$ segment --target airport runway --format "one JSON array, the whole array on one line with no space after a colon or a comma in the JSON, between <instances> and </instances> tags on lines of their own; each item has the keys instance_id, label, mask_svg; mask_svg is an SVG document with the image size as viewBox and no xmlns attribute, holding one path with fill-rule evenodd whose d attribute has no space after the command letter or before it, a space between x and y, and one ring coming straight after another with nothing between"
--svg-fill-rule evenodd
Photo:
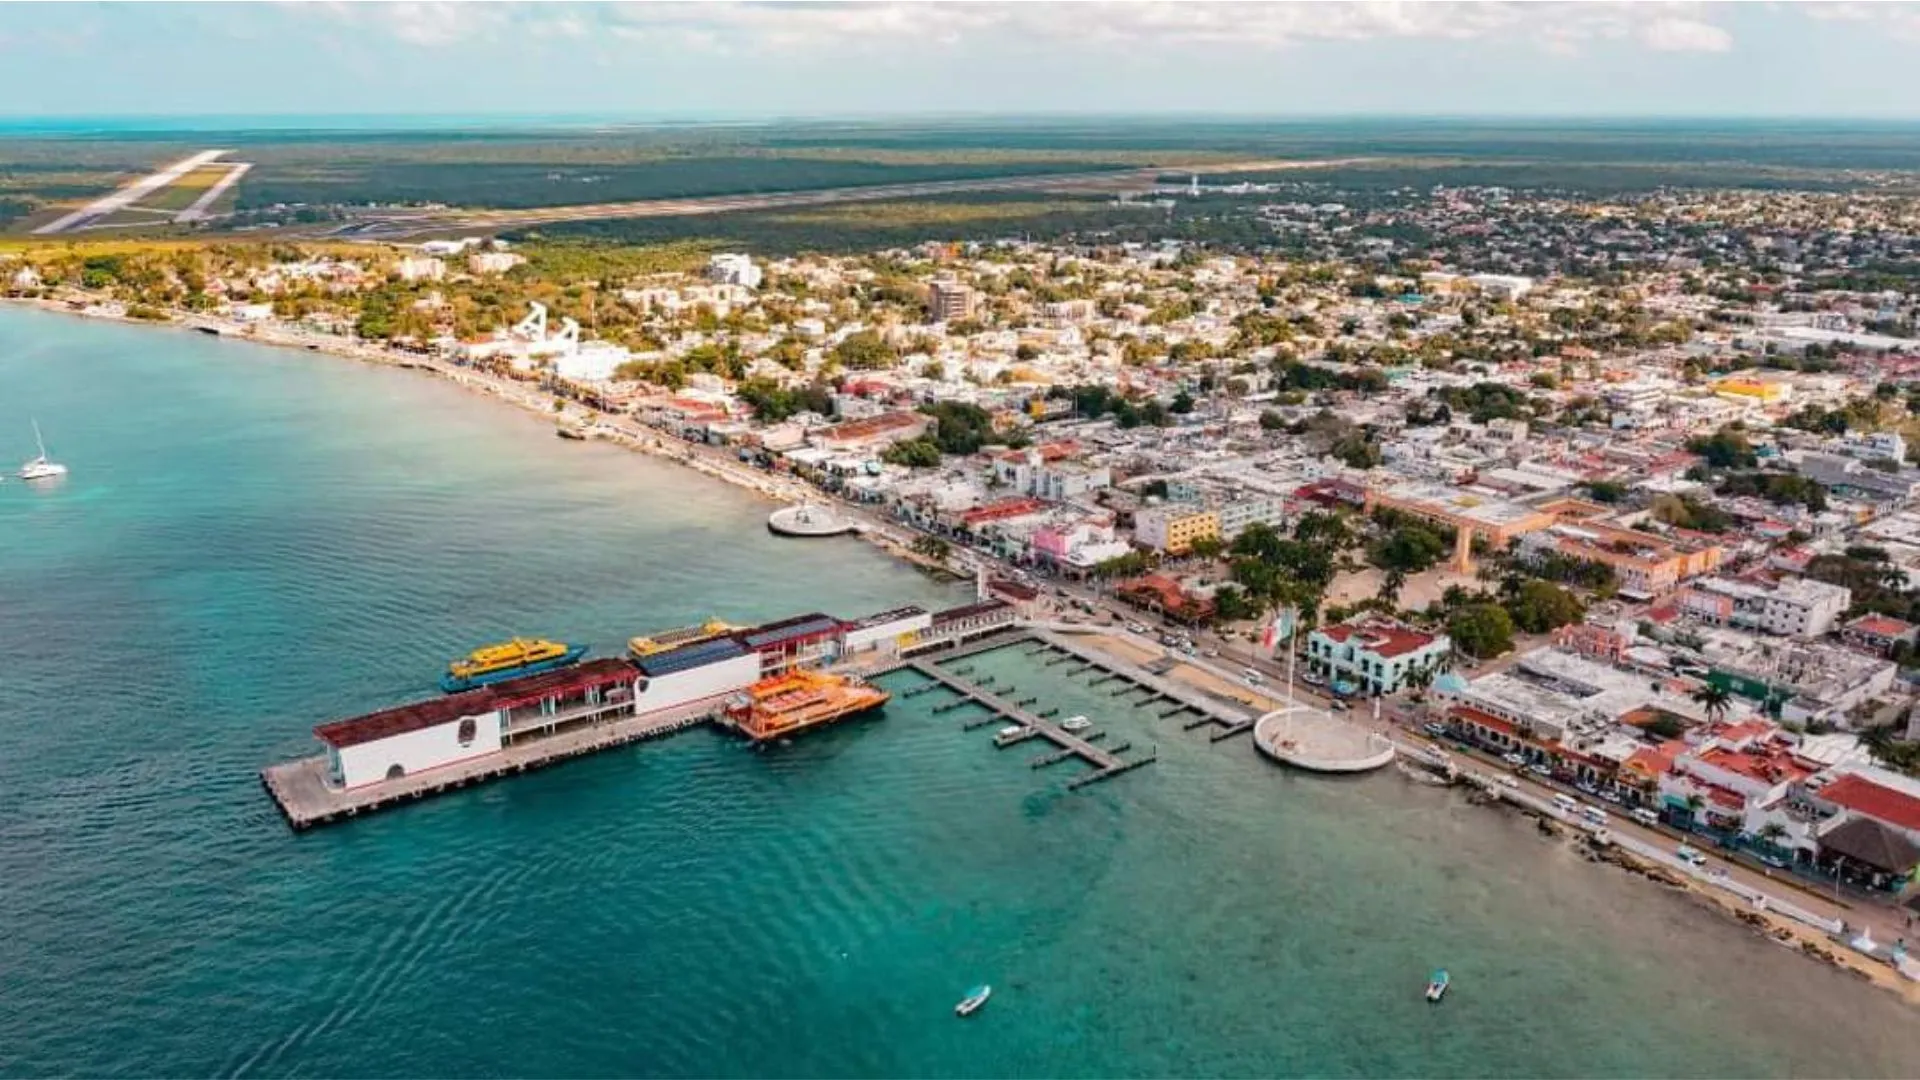
<instances>
[{"instance_id":1,"label":"airport runway","mask_svg":"<svg viewBox=\"0 0 1920 1080\"><path fill-rule=\"evenodd\" d=\"M1061 174L1025 175L841 188L532 208L521 210L448 210L386 211L343 225L332 226L319 235L343 239L391 240L463 231L488 231L564 222L699 215L925 197L972 192L1067 191L1087 192L1141 190L1156 186L1161 177L1172 175L1213 175L1242 172L1271 172L1344 166L1367 160L1362 157L1324 160L1252 161Z\"/></svg>"}]
</instances>

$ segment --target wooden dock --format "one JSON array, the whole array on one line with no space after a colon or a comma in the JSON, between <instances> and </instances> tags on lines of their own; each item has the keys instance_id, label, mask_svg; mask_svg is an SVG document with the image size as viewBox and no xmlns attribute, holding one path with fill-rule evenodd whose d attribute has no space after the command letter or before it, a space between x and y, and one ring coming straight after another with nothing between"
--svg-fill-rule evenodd
<instances>
[{"instance_id":1,"label":"wooden dock","mask_svg":"<svg viewBox=\"0 0 1920 1080\"><path fill-rule=\"evenodd\" d=\"M298 831L421 800L440 793L538 769L584 755L677 732L710 722L724 702L709 700L647 715L622 718L515 743L497 752L412 775L350 789L337 788L327 781L328 763L323 754L266 767L260 778L292 828Z\"/></svg>"}]
</instances>

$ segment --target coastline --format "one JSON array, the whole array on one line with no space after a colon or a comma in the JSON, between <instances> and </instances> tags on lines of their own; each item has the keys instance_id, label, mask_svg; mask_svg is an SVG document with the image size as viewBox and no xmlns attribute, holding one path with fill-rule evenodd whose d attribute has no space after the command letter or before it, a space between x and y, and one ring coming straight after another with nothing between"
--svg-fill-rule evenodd
<instances>
[{"instance_id":1,"label":"coastline","mask_svg":"<svg viewBox=\"0 0 1920 1080\"><path fill-rule=\"evenodd\" d=\"M366 363L427 372L537 416L559 419L572 414L555 414L551 396L531 387L433 359L334 335L313 334L220 320L192 313L170 312L167 320L136 319L101 305L78 308L61 299L7 298L13 302L51 312L129 324L147 324L195 333L201 325L221 328L221 336L252 343L321 353ZM1910 1004L1920 1004L1920 987L1891 967L1860 954L1776 913L1744 907L1722 892L1683 878L1616 848L1609 852L1587 852L1590 861L1607 862L1660 884L1684 889L1696 902L1744 924L1760 935L1889 990ZM809 485L794 479L725 464L636 423L592 413L594 436L640 453L677 462L703 474L783 503L818 497ZM955 570L915 554L882 530L869 527L856 530L859 536L893 556L926 570ZM1124 656L1109 643L1101 641L1102 651ZM1512 808L1536 817L1521 806Z\"/></svg>"},{"instance_id":2,"label":"coastline","mask_svg":"<svg viewBox=\"0 0 1920 1080\"><path fill-rule=\"evenodd\" d=\"M559 414L551 408L552 397L518 382L491 376L441 360L340 336L231 321L199 313L167 309L165 320L132 318L103 298L89 296L87 306L75 308L70 300L50 298L0 297L4 302L73 317L199 333L202 327L215 328L221 339L322 354L373 365L424 372L532 415L557 421L580 418L573 409ZM622 423L606 414L588 413L591 438L676 464L785 505L820 498L819 493L803 481L716 462L690 447L635 422ZM895 538L863 521L850 533L887 554L926 572L963 579L966 575L952 566L926 558Z\"/></svg>"}]
</instances>

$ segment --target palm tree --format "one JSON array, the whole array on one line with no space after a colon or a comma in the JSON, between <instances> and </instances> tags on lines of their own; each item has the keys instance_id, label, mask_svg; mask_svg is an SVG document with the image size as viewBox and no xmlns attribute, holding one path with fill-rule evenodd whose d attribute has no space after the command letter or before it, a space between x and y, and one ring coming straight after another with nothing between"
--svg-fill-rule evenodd
<instances>
[{"instance_id":1,"label":"palm tree","mask_svg":"<svg viewBox=\"0 0 1920 1080\"><path fill-rule=\"evenodd\" d=\"M1732 702L1732 696L1728 690L1718 685L1710 683L1693 693L1690 699L1703 707L1710 721L1718 722L1723 719Z\"/></svg>"},{"instance_id":2,"label":"palm tree","mask_svg":"<svg viewBox=\"0 0 1920 1080\"><path fill-rule=\"evenodd\" d=\"M1685 806L1688 812L1690 821L1694 824L1699 824L1699 816L1706 804L1705 799L1700 795L1696 793L1686 796Z\"/></svg>"},{"instance_id":3,"label":"palm tree","mask_svg":"<svg viewBox=\"0 0 1920 1080\"><path fill-rule=\"evenodd\" d=\"M1390 607L1397 607L1397 599L1406 582L1406 572L1396 565L1384 572L1377 595L1378 598Z\"/></svg>"},{"instance_id":4,"label":"palm tree","mask_svg":"<svg viewBox=\"0 0 1920 1080\"><path fill-rule=\"evenodd\" d=\"M1758 837L1772 848L1778 850L1781 846L1779 841L1786 836L1788 831L1785 825L1778 821L1767 821L1758 832Z\"/></svg>"}]
</instances>

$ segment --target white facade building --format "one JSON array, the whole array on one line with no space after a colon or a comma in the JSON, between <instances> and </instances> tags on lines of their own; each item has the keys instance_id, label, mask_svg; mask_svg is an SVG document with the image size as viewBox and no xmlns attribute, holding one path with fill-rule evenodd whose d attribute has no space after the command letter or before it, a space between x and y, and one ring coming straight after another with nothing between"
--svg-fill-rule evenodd
<instances>
[{"instance_id":1,"label":"white facade building","mask_svg":"<svg viewBox=\"0 0 1920 1080\"><path fill-rule=\"evenodd\" d=\"M429 256L414 256L410 255L402 258L397 265L396 273L403 282L438 281L443 280L446 274L446 264L442 259Z\"/></svg>"},{"instance_id":2,"label":"white facade building","mask_svg":"<svg viewBox=\"0 0 1920 1080\"><path fill-rule=\"evenodd\" d=\"M748 255L739 253L721 253L710 257L707 274L710 280L720 283L736 285L748 288L757 288L763 280L763 273L759 267L755 266Z\"/></svg>"}]
</instances>

